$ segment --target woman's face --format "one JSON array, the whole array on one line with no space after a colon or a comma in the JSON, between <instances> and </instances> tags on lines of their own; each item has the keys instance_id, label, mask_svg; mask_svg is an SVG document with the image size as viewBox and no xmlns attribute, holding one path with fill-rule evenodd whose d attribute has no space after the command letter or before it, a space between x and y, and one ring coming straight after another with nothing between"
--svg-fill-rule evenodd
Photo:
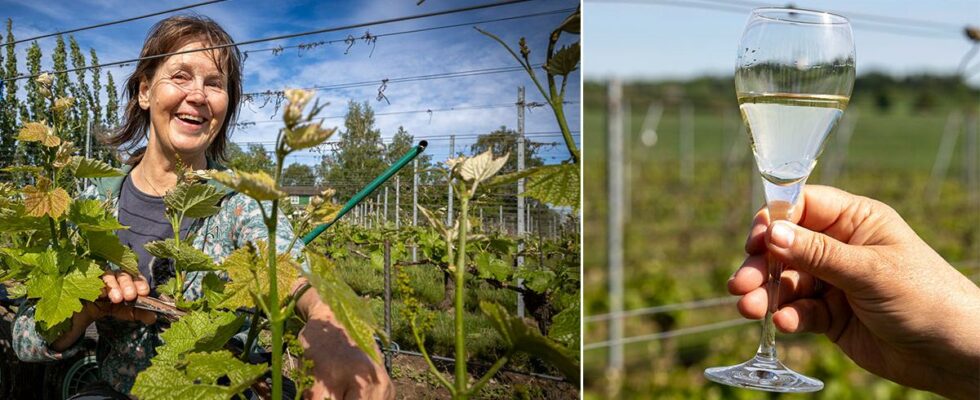
<instances>
[{"instance_id":1,"label":"woman's face","mask_svg":"<svg viewBox=\"0 0 980 400\"><path fill-rule=\"evenodd\" d=\"M151 124L148 147L155 146L167 154L179 154L185 161L203 159L205 152L221 129L228 107L227 79L221 72L210 55L211 51L195 52L169 56L158 66L151 81L142 80L140 87L139 103L142 109L149 111ZM201 42L194 41L180 48L176 52L207 47Z\"/></svg>"}]
</instances>

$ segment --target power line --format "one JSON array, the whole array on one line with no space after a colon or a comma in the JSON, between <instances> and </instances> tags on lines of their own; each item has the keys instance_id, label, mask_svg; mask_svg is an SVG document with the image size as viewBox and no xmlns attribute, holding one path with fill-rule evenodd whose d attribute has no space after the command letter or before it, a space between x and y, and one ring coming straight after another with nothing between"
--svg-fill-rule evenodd
<instances>
[{"instance_id":1,"label":"power line","mask_svg":"<svg viewBox=\"0 0 980 400\"><path fill-rule=\"evenodd\" d=\"M202 48L179 51L107 63L91 66L47 72L53 74L61 74L83 70L127 64L143 60L162 58L177 55L203 51L217 50L225 48L286 39L323 33L333 32L371 26L451 14L526 2L532 0L504 0L504 1L457 8L441 11L418 14L340 26L316 30L257 39ZM41 73L28 75L20 75L16 77L4 79L3 82L34 78L39 77Z\"/></svg>"},{"instance_id":2,"label":"power line","mask_svg":"<svg viewBox=\"0 0 980 400\"><path fill-rule=\"evenodd\" d=\"M491 19L446 25L402 31L386 33L355 38L351 36L347 38L315 42L288 46L282 46L244 51L245 54L261 52L280 52L286 49L298 48L339 43L349 43L353 40L370 38L373 39L384 37L446 29L458 27L469 26L477 24L497 22L527 18L550 15L574 11L574 7L536 13Z\"/></svg>"},{"instance_id":3,"label":"power line","mask_svg":"<svg viewBox=\"0 0 980 400\"><path fill-rule=\"evenodd\" d=\"M303 88L298 89L314 91L343 89L374 86L386 81L388 83L399 83L430 80L503 73L509 72L524 71L523 67L519 66L508 66L506 67L495 67L462 71L447 72L432 74L394 78L377 79L366 81L320 85ZM243 98L259 96L272 96L283 95L284 90L274 90L269 89L264 91L244 93ZM540 67L544 63L532 64L533 68Z\"/></svg>"},{"instance_id":4,"label":"power line","mask_svg":"<svg viewBox=\"0 0 980 400\"><path fill-rule=\"evenodd\" d=\"M183 10L211 4L223 2L228 0L213 0L197 3L181 7L166 10L124 19L107 22L53 33L36 36L7 43L3 43L0 48L34 40L39 39L87 30L114 25L122 23L129 22L150 17Z\"/></svg>"},{"instance_id":5,"label":"power line","mask_svg":"<svg viewBox=\"0 0 980 400\"><path fill-rule=\"evenodd\" d=\"M488 109L509 108L514 107L514 103L506 103L502 104L481 105L473 106L461 106L437 109L429 109L409 110L375 113L374 116L383 116L440 112L478 110ZM281 121L275 120L265 120L261 121L245 121L235 123L236 127L246 128L252 125L274 123L281 123ZM345 118L347 115L337 115L333 116L315 118L315 120L323 121L329 119L338 119ZM567 101L563 104L577 104L579 101Z\"/></svg>"}]
</instances>

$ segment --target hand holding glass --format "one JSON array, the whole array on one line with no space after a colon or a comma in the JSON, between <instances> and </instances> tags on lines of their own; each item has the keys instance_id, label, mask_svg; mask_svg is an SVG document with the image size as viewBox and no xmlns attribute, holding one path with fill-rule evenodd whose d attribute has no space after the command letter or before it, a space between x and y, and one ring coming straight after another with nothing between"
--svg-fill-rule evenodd
<instances>
[{"instance_id":1,"label":"hand holding glass","mask_svg":"<svg viewBox=\"0 0 980 400\"><path fill-rule=\"evenodd\" d=\"M760 8L752 12L740 42L735 80L740 111L747 128L758 168L762 176L771 221L788 220L829 134L835 128L849 101L855 76L854 46L849 22L846 18L825 12L796 9ZM762 324L762 335L757 353L753 359L739 365L709 368L703 374L710 380L729 385L776 392L811 392L823 389L822 382L791 370L778 361L772 317L778 306L779 279L784 265L769 258L767 289L769 306Z\"/></svg>"}]
</instances>

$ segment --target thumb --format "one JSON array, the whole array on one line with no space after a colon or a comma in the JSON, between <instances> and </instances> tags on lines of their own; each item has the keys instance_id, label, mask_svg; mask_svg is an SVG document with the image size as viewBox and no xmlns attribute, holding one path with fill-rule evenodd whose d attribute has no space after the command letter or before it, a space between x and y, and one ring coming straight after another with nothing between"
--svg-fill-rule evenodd
<instances>
[{"instance_id":1,"label":"thumb","mask_svg":"<svg viewBox=\"0 0 980 400\"><path fill-rule=\"evenodd\" d=\"M776 221L770 225L768 236L768 250L776 259L800 271L807 272L847 292L852 292L862 287L866 287L873 274L874 266L879 264L873 251L865 247L846 244L824 234L815 232L786 221Z\"/></svg>"}]
</instances>

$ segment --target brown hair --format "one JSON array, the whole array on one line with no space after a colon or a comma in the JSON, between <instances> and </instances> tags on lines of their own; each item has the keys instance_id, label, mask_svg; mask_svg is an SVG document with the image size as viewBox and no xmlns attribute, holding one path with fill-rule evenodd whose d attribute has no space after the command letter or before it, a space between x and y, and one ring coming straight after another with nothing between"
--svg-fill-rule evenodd
<instances>
[{"instance_id":1,"label":"brown hair","mask_svg":"<svg viewBox=\"0 0 980 400\"><path fill-rule=\"evenodd\" d=\"M149 111L141 108L139 104L139 95L141 79L152 80L157 68L161 65L166 57L146 58L173 52L194 41L201 41L207 48L235 43L225 30L210 18L196 15L177 15L157 22L151 29L144 43L137 66L127 80L125 89L128 100L125 111L124 124L111 136L102 139L105 144L131 154L124 162L133 166L140 162L145 151L145 147L133 151L147 135L151 123ZM214 51L211 55L219 69L226 77L226 91L228 95L228 108L222 127L205 153L207 158L221 162L226 159L224 151L237 116L242 90L242 55L236 46L228 46Z\"/></svg>"}]
</instances>

